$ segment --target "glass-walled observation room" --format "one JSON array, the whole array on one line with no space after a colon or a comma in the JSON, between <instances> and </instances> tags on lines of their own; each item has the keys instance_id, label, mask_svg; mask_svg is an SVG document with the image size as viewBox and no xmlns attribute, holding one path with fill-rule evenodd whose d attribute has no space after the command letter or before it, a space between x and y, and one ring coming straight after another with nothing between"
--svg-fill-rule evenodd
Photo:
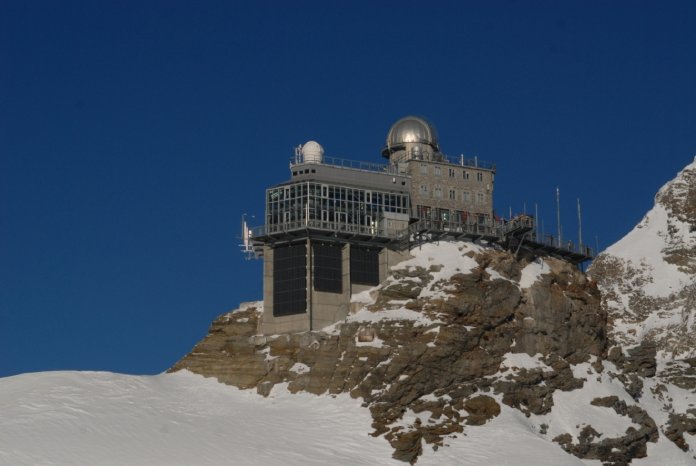
<instances>
[{"instance_id":1,"label":"glass-walled observation room","mask_svg":"<svg viewBox=\"0 0 696 466\"><path fill-rule=\"evenodd\" d=\"M386 213L403 214L408 216L410 208L409 194L405 192L388 192L313 182L301 182L271 188L266 191L266 229L270 232L307 227L331 230L348 231L374 235L385 234L380 223Z\"/></svg>"}]
</instances>

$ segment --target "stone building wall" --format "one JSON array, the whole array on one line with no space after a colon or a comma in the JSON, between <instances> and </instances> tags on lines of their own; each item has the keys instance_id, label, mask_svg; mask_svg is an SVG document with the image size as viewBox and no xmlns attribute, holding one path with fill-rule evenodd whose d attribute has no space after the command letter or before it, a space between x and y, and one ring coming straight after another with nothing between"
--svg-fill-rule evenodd
<instances>
[{"instance_id":1,"label":"stone building wall","mask_svg":"<svg viewBox=\"0 0 696 466\"><path fill-rule=\"evenodd\" d=\"M417 206L430 206L433 210L438 208L453 211L462 211L474 214L484 214L491 218L493 209L493 197L494 171L488 169L421 160L414 160L409 162L408 170L411 177L411 201L414 215L418 216Z\"/></svg>"}]
</instances>

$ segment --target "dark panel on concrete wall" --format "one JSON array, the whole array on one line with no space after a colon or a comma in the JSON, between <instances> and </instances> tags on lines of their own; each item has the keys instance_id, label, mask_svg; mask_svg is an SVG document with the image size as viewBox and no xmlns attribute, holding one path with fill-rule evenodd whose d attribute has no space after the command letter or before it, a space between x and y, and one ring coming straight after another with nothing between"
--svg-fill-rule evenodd
<instances>
[{"instance_id":1,"label":"dark panel on concrete wall","mask_svg":"<svg viewBox=\"0 0 696 466\"><path fill-rule=\"evenodd\" d=\"M370 248L351 245L350 254L350 267L351 283L375 286L379 284L379 254L380 250L377 248Z\"/></svg>"},{"instance_id":2,"label":"dark panel on concrete wall","mask_svg":"<svg viewBox=\"0 0 696 466\"><path fill-rule=\"evenodd\" d=\"M314 290L317 291L337 293L342 293L342 245L338 244L324 243L313 243L312 248L314 267L313 274Z\"/></svg>"},{"instance_id":3,"label":"dark panel on concrete wall","mask_svg":"<svg viewBox=\"0 0 696 466\"><path fill-rule=\"evenodd\" d=\"M306 296L307 282L306 273L307 251L306 244L301 244L274 248L273 259L273 316L282 316L305 313L307 307Z\"/></svg>"}]
</instances>

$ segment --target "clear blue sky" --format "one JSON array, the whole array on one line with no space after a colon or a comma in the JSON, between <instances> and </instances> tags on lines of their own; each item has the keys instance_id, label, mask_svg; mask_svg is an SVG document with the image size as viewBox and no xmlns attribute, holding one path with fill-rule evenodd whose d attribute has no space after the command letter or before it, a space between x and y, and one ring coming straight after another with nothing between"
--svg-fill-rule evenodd
<instances>
[{"instance_id":1,"label":"clear blue sky","mask_svg":"<svg viewBox=\"0 0 696 466\"><path fill-rule=\"evenodd\" d=\"M548 232L554 223L554 191L560 185L565 232L576 236L575 198L582 198L586 237L606 247L629 231L651 205L655 191L695 157L696 142L696 2L588 1L293 2L59 1L3 0L0 4L0 376L55 369L105 370L139 374L163 372L204 336L212 319L242 302L261 298L261 263L244 260L238 251L239 219L244 212L262 217L265 187L286 180L293 147L312 138L323 144L328 155L377 162L390 124L407 113L428 117L439 130L442 150L455 156L461 153L497 163L495 203L499 213L539 204Z\"/></svg>"}]
</instances>

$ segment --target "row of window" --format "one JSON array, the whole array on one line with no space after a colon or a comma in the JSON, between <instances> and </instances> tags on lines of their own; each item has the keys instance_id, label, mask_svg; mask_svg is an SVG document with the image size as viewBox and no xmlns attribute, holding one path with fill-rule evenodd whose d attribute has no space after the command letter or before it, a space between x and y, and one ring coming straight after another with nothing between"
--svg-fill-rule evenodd
<instances>
[{"instance_id":1,"label":"row of window","mask_svg":"<svg viewBox=\"0 0 696 466\"><path fill-rule=\"evenodd\" d=\"M316 170L314 169L307 169L309 168L302 170L292 171L292 175L295 176L301 175L303 174L316 173Z\"/></svg>"},{"instance_id":2,"label":"row of window","mask_svg":"<svg viewBox=\"0 0 696 466\"><path fill-rule=\"evenodd\" d=\"M311 182L306 182L268 189L266 211L268 226L283 223L316 221L369 226L386 212L405 214L409 213L410 203L408 193L391 193L323 184Z\"/></svg>"},{"instance_id":3,"label":"row of window","mask_svg":"<svg viewBox=\"0 0 696 466\"><path fill-rule=\"evenodd\" d=\"M447 173L450 178L458 178L461 172L461 178L465 180L469 180L472 174L472 172L468 170L463 170L452 168L447 168ZM439 176L443 176L443 167L436 165L432 166L432 171L434 175ZM420 173L424 175L429 175L429 164L420 164ZM479 171L475 172L476 177L476 181L483 182L484 178L483 172Z\"/></svg>"},{"instance_id":4,"label":"row of window","mask_svg":"<svg viewBox=\"0 0 696 466\"><path fill-rule=\"evenodd\" d=\"M447 192L447 198L454 201L470 202L474 201L478 204L485 204L488 198L488 194L481 192L472 193L469 191L460 191L453 189L446 190L439 186L435 186L431 188L426 184L420 184L419 191L420 195L424 197L431 197L435 199L442 199L445 192Z\"/></svg>"},{"instance_id":5,"label":"row of window","mask_svg":"<svg viewBox=\"0 0 696 466\"><path fill-rule=\"evenodd\" d=\"M451 226L469 224L488 225L491 220L489 215L480 213L473 213L466 211L456 210L452 210L444 208L437 208L430 206L416 205L416 214L419 219L443 223Z\"/></svg>"},{"instance_id":6,"label":"row of window","mask_svg":"<svg viewBox=\"0 0 696 466\"><path fill-rule=\"evenodd\" d=\"M267 190L267 203L289 200L295 200L309 196L312 197L319 197L331 200L342 201L357 202L379 206L392 207L402 207L408 205L408 194L404 193L394 193L339 186L309 182L303 183L296 183Z\"/></svg>"}]
</instances>

